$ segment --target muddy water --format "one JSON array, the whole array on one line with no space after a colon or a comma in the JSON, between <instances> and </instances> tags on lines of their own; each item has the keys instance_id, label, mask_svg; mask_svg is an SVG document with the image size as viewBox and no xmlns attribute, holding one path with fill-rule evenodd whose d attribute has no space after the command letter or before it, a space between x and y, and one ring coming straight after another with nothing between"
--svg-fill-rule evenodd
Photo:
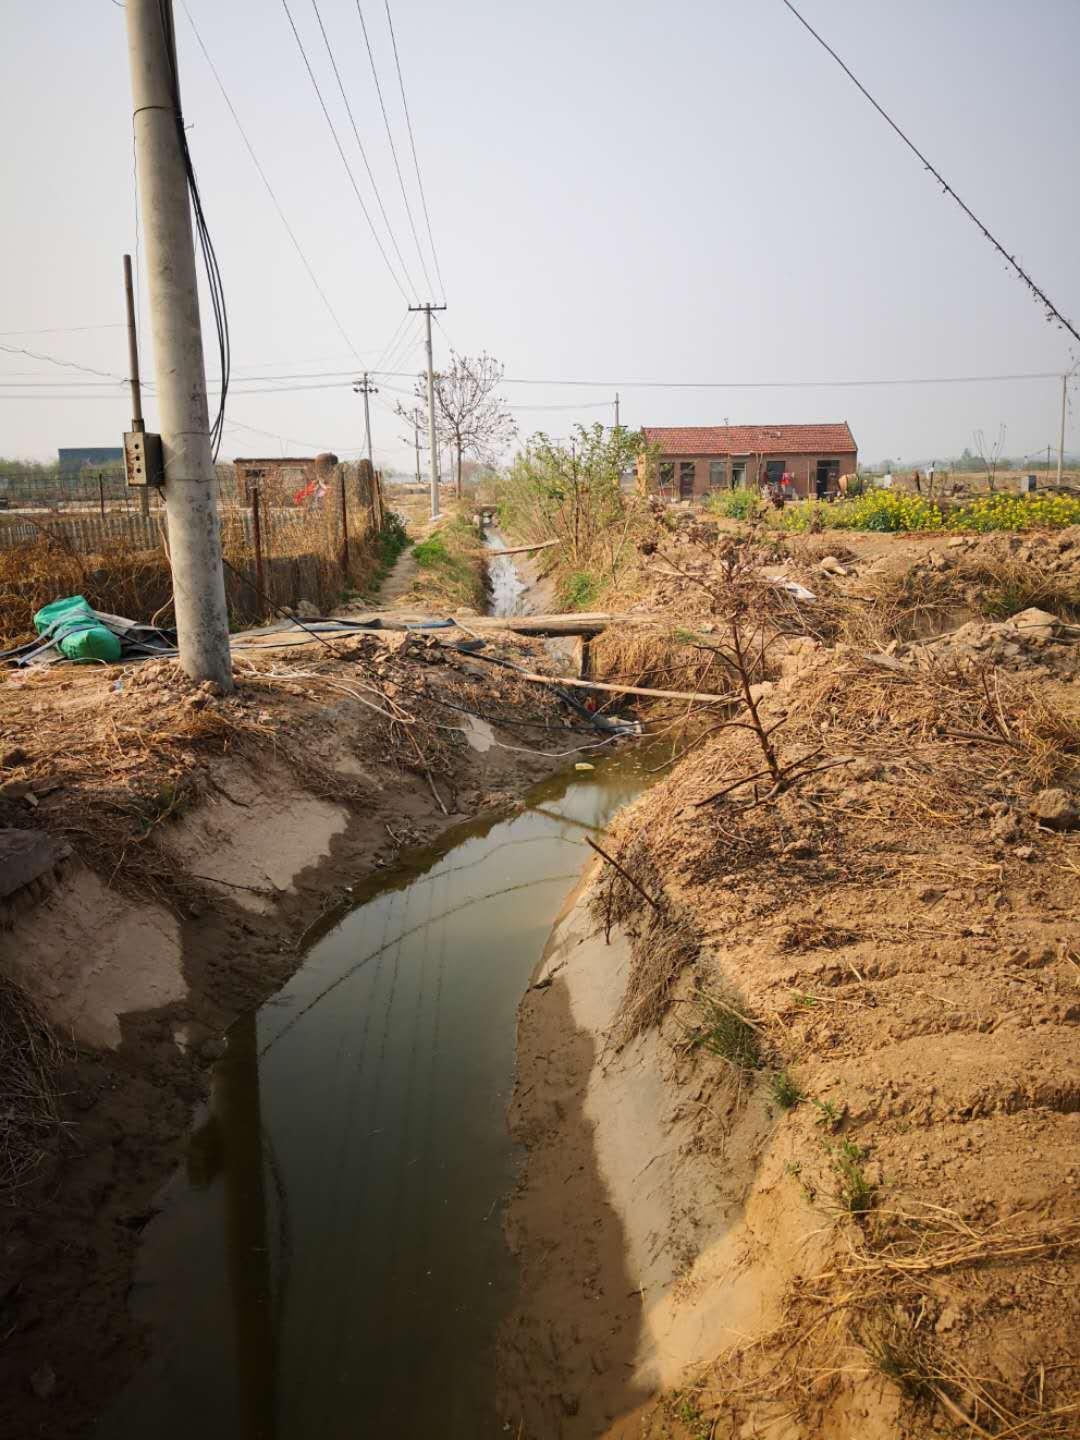
<instances>
[{"instance_id":1,"label":"muddy water","mask_svg":"<svg viewBox=\"0 0 1080 1440\"><path fill-rule=\"evenodd\" d=\"M190 1142L186 1168L170 1185L161 1216L148 1227L133 1305L151 1327L155 1356L99 1431L107 1440L242 1437L480 1437L502 1433L493 1408L493 1339L515 1293L516 1271L502 1234L501 1209L522 1158L506 1133L505 1112L513 1079L516 1008L560 908L590 854L583 840L643 787L646 748L598 757L594 772L576 773L538 785L514 817L459 828L394 871L356 890L354 908L328 921L293 980L272 1000L234 1027L215 1077L209 1110Z\"/></svg>"}]
</instances>

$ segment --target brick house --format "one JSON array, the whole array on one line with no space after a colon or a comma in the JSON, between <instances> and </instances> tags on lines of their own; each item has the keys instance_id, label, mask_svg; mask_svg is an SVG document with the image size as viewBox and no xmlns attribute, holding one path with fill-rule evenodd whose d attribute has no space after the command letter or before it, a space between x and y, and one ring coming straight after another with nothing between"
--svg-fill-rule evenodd
<instances>
[{"instance_id":1,"label":"brick house","mask_svg":"<svg viewBox=\"0 0 1080 1440\"><path fill-rule=\"evenodd\" d=\"M702 498L712 491L757 486L790 474L793 493L802 496L836 492L838 477L857 471L857 446L847 421L838 423L777 425L642 427L647 444L659 449L659 461L648 478L648 489L679 500ZM639 482L644 481L644 460L639 463Z\"/></svg>"}]
</instances>

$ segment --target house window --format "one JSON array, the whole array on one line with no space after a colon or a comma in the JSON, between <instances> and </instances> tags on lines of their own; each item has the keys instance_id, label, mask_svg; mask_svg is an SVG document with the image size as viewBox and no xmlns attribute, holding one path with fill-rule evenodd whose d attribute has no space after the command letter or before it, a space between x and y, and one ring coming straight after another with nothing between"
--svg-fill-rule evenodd
<instances>
[{"instance_id":1,"label":"house window","mask_svg":"<svg viewBox=\"0 0 1080 1440\"><path fill-rule=\"evenodd\" d=\"M661 494L674 492L675 467L673 462L661 462L659 466L659 486Z\"/></svg>"},{"instance_id":2,"label":"house window","mask_svg":"<svg viewBox=\"0 0 1080 1440\"><path fill-rule=\"evenodd\" d=\"M786 470L786 461L782 459L778 460L770 460L766 461L766 480L769 485L779 485Z\"/></svg>"},{"instance_id":3,"label":"house window","mask_svg":"<svg viewBox=\"0 0 1080 1440\"><path fill-rule=\"evenodd\" d=\"M726 462L722 460L711 460L709 464L709 486L712 490L723 488L726 483Z\"/></svg>"},{"instance_id":4,"label":"house window","mask_svg":"<svg viewBox=\"0 0 1080 1440\"><path fill-rule=\"evenodd\" d=\"M679 466L679 500L688 500L693 499L695 483L695 461L680 461Z\"/></svg>"}]
</instances>

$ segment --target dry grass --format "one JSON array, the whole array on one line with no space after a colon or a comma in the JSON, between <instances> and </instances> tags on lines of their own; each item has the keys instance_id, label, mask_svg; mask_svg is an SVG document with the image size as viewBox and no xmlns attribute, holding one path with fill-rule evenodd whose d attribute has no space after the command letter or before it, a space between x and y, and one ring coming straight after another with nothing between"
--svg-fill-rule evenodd
<instances>
[{"instance_id":1,"label":"dry grass","mask_svg":"<svg viewBox=\"0 0 1080 1440\"><path fill-rule=\"evenodd\" d=\"M27 994L12 980L0 974L0 1092L4 1098L0 1107L0 1204L12 1204L23 1187L32 1181L62 1127L59 1109L58 1076L66 1057L63 1048Z\"/></svg>"},{"instance_id":2,"label":"dry grass","mask_svg":"<svg viewBox=\"0 0 1080 1440\"><path fill-rule=\"evenodd\" d=\"M94 556L79 554L59 541L42 536L34 543L11 549L0 549L0 646L11 646L33 637L32 615L44 605L64 595L83 594L94 609L147 620L171 599L171 579L163 551L138 551L117 543Z\"/></svg>"},{"instance_id":3,"label":"dry grass","mask_svg":"<svg viewBox=\"0 0 1080 1440\"><path fill-rule=\"evenodd\" d=\"M1000 621L1033 606L1072 621L1080 617L1080 578L1076 574L1052 570L1041 564L990 551L962 560L940 571L919 565L899 573L871 574L860 579L844 605L845 611L840 629L843 638L851 643L872 650L884 649L890 642L902 642L934 636L966 620L980 616Z\"/></svg>"},{"instance_id":4,"label":"dry grass","mask_svg":"<svg viewBox=\"0 0 1080 1440\"><path fill-rule=\"evenodd\" d=\"M610 683L689 691L726 692L731 683L724 664L707 642L707 638L686 630L620 625L607 628L591 642L589 648L589 674L593 678ZM655 713L670 709L680 702L668 702ZM619 703L616 696L611 703Z\"/></svg>"},{"instance_id":5,"label":"dry grass","mask_svg":"<svg viewBox=\"0 0 1080 1440\"><path fill-rule=\"evenodd\" d=\"M898 1436L946 1433L989 1440L1066 1440L1080 1432L1080 1365L1032 1364L1021 1377L976 1372L967 1359L968 1349L939 1342L933 1322L945 1303L961 1303L965 1294L984 1300L1001 1275L1012 1285L1021 1271L1050 1282L1053 1268L1080 1248L1080 1222L1047 1220L1036 1226L1027 1215L1015 1215L978 1231L952 1211L927 1205L917 1212L880 1211L847 1230L850 1244L846 1259L794 1284L786 1296L784 1321L750 1345L733 1347L700 1386L703 1409L729 1421L732 1435L747 1418L764 1427L775 1408L798 1414L812 1427L850 1382L881 1376L899 1391Z\"/></svg>"},{"instance_id":6,"label":"dry grass","mask_svg":"<svg viewBox=\"0 0 1080 1440\"><path fill-rule=\"evenodd\" d=\"M864 656L828 664L806 679L793 700L788 736L819 740L828 735L830 746L849 747L908 772L910 783L891 786L891 798L901 809L915 802L923 819L932 813L955 817L968 814L979 787L1037 788L1074 779L1080 771L1080 698L1064 687L1051 691L985 665L936 664L925 668L883 666ZM933 746L933 765L928 767L926 749Z\"/></svg>"}]
</instances>

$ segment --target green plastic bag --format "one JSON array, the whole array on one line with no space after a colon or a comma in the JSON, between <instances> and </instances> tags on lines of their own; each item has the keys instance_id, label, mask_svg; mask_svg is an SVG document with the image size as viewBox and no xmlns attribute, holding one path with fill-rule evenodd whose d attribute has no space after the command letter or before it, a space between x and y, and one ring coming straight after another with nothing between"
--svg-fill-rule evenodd
<instances>
[{"instance_id":1,"label":"green plastic bag","mask_svg":"<svg viewBox=\"0 0 1080 1440\"><path fill-rule=\"evenodd\" d=\"M122 653L119 638L98 620L89 603L80 595L54 601L40 609L34 616L34 626L40 636L55 625L50 637L66 658L75 661L118 661Z\"/></svg>"}]
</instances>

